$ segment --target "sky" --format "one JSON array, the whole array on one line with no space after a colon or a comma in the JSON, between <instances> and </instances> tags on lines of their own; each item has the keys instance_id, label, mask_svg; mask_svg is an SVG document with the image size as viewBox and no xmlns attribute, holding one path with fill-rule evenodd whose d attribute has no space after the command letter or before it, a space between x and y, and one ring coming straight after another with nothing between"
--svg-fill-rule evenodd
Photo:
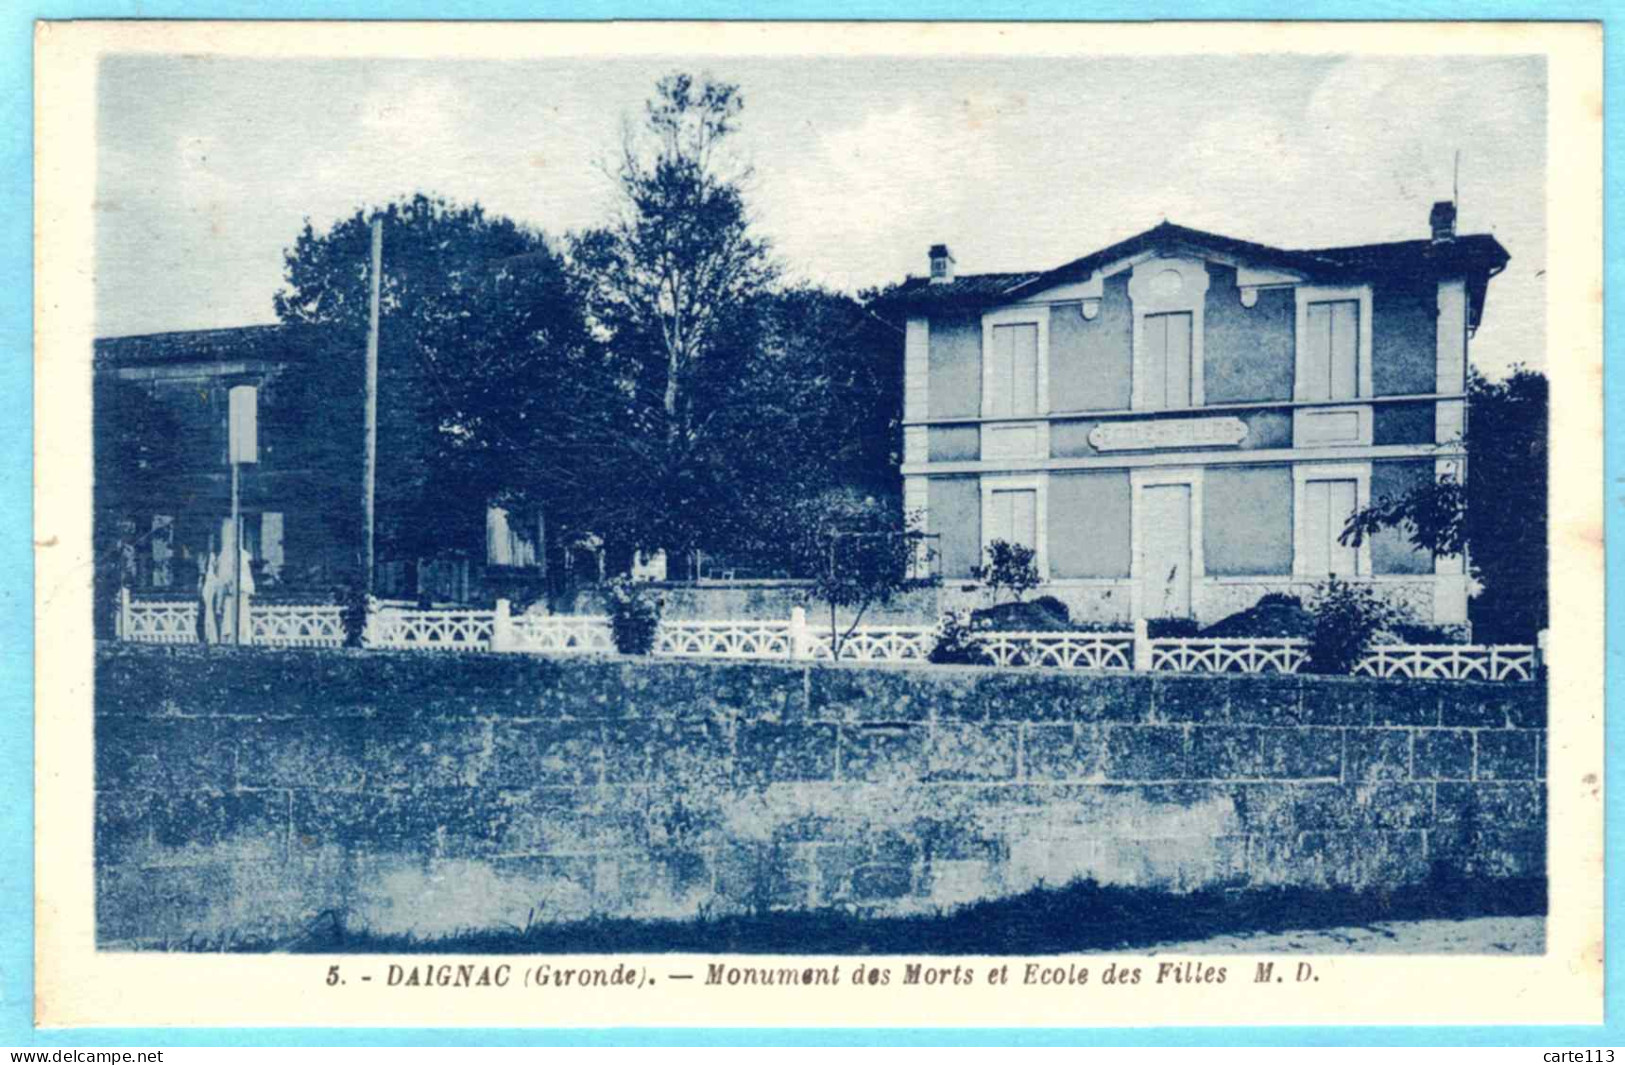
<instances>
[{"instance_id":1,"label":"sky","mask_svg":"<svg viewBox=\"0 0 1625 1065\"><path fill-rule=\"evenodd\" d=\"M962 272L1047 269L1167 220L1269 245L1309 247L1426 237L1431 202L1450 198L1458 149L1460 232L1492 232L1511 253L1509 269L1491 283L1486 315L1472 347L1474 363L1495 376L1514 363L1544 364L1546 73L1541 57L1170 56L1051 58L775 58L691 57L501 61L280 60L134 55L104 58L98 76L96 330L103 337L270 322L286 249L308 219L319 231L360 208L420 191L474 203L556 236L606 222L615 208L612 167L625 123L636 119L661 74L685 69L739 84L745 104L732 162L749 170L747 204L789 277L850 291L926 272L929 245L948 243Z\"/></svg>"}]
</instances>

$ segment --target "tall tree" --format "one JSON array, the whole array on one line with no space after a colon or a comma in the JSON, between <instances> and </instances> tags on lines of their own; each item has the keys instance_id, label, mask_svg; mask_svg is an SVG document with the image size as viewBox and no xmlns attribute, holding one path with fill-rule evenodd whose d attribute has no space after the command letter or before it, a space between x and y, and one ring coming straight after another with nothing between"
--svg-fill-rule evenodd
<instances>
[{"instance_id":1,"label":"tall tree","mask_svg":"<svg viewBox=\"0 0 1625 1065\"><path fill-rule=\"evenodd\" d=\"M173 474L187 468L186 439L175 416L142 385L117 378L110 373L97 373L93 387L93 460L94 498L93 519L95 628L98 636L109 636L119 588L135 583L138 557L150 550L154 501L181 498Z\"/></svg>"},{"instance_id":2,"label":"tall tree","mask_svg":"<svg viewBox=\"0 0 1625 1065\"><path fill-rule=\"evenodd\" d=\"M784 554L781 517L803 513L806 501L837 499L840 488L898 504L901 400L901 337L848 296L804 285L759 298L754 309L759 332L736 380L717 384L719 403L703 446L709 459L728 471L740 520L724 543L729 553L803 575Z\"/></svg>"},{"instance_id":3,"label":"tall tree","mask_svg":"<svg viewBox=\"0 0 1625 1065\"><path fill-rule=\"evenodd\" d=\"M736 86L677 72L659 80L640 127L626 131L618 175L620 216L609 226L582 234L574 243L573 259L586 285L590 318L611 346L613 364L625 386L626 400L604 461L618 472L615 505L605 504L606 532L619 535L639 547L681 552L703 545L709 523L732 504L726 478L707 444L726 395L761 334L754 306L776 276L767 243L752 234L742 188L747 172L729 163L726 143L735 130L744 103Z\"/></svg>"},{"instance_id":4,"label":"tall tree","mask_svg":"<svg viewBox=\"0 0 1625 1065\"><path fill-rule=\"evenodd\" d=\"M308 222L285 256L285 287L275 295L275 311L283 321L319 326L362 357L368 320L371 217L382 217L384 235L378 398L378 531L381 556L409 557L480 542L486 503L512 497L543 499L558 495L568 452L567 424L606 408L606 388L585 326L580 297L559 256L541 234L480 208L419 194L373 209L361 209L319 234ZM331 397L333 403L360 404L363 400L354 384Z\"/></svg>"},{"instance_id":5,"label":"tall tree","mask_svg":"<svg viewBox=\"0 0 1625 1065\"><path fill-rule=\"evenodd\" d=\"M1342 540L1354 544L1383 528L1402 528L1417 547L1445 556L1466 552L1483 592L1470 605L1476 640L1491 642L1528 642L1548 621L1548 380L1541 374L1518 366L1505 380L1491 381L1474 370L1470 379L1466 478L1426 483L1399 497L1378 499L1351 517Z\"/></svg>"}]
</instances>

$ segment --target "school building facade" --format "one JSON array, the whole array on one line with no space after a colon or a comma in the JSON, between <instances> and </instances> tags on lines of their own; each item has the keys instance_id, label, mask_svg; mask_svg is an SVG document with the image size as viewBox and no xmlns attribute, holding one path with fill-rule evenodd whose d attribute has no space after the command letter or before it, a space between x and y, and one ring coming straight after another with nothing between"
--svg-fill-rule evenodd
<instances>
[{"instance_id":1,"label":"school building facade","mask_svg":"<svg viewBox=\"0 0 1625 1065\"><path fill-rule=\"evenodd\" d=\"M1423 624L1465 624L1469 583L1463 559L1418 552L1402 530L1387 530L1354 547L1340 541L1346 519L1358 508L1429 478L1464 477L1468 341L1482 318L1489 281L1509 259L1492 235L1456 235L1453 204L1434 205L1427 239L1300 251L1275 248L1166 223L1049 271L960 275L946 246L931 248L929 276L907 280L891 298L905 319L904 504L935 538L938 566L949 587L966 578L994 539L1034 548L1047 593L1067 603L1075 619L1104 622L1174 617L1210 624L1278 591L1302 596L1330 574L1371 584Z\"/></svg>"}]
</instances>

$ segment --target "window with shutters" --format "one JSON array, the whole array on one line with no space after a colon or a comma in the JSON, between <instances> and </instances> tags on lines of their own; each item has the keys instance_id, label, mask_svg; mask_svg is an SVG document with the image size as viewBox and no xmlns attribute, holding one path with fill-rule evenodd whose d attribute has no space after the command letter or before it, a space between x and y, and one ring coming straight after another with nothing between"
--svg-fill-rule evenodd
<instances>
[{"instance_id":1,"label":"window with shutters","mask_svg":"<svg viewBox=\"0 0 1625 1065\"><path fill-rule=\"evenodd\" d=\"M1356 300L1335 300L1308 303L1305 316L1305 335L1300 348L1304 362L1299 375L1299 400L1351 400L1359 396L1360 303Z\"/></svg>"},{"instance_id":2,"label":"window with shutters","mask_svg":"<svg viewBox=\"0 0 1625 1065\"><path fill-rule=\"evenodd\" d=\"M1351 576L1358 572L1359 548L1341 543L1340 538L1348 519L1358 506L1358 481L1350 479L1304 481L1299 502L1302 530L1300 547L1303 553L1298 570L1300 574L1318 577L1330 575Z\"/></svg>"},{"instance_id":3,"label":"window with shutters","mask_svg":"<svg viewBox=\"0 0 1625 1065\"><path fill-rule=\"evenodd\" d=\"M1033 489L996 490L989 493L985 521L984 542L990 544L999 540L1024 546L1037 551L1038 547L1037 530L1037 491Z\"/></svg>"},{"instance_id":4,"label":"window with shutters","mask_svg":"<svg viewBox=\"0 0 1625 1065\"><path fill-rule=\"evenodd\" d=\"M260 533L256 558L263 561L267 573L272 576L279 576L285 564L284 541L284 532L285 526L283 513L267 511L260 514Z\"/></svg>"},{"instance_id":5,"label":"window with shutters","mask_svg":"<svg viewBox=\"0 0 1625 1065\"><path fill-rule=\"evenodd\" d=\"M988 354L989 364L986 380L987 395L983 413L989 417L1022 417L1039 413L1038 390L1039 328L1035 323L994 325L991 330L991 349Z\"/></svg>"},{"instance_id":6,"label":"window with shutters","mask_svg":"<svg viewBox=\"0 0 1625 1065\"><path fill-rule=\"evenodd\" d=\"M1139 393L1142 406L1148 410L1192 407L1192 314L1188 312L1147 314L1143 320L1140 371L1144 376Z\"/></svg>"}]
</instances>

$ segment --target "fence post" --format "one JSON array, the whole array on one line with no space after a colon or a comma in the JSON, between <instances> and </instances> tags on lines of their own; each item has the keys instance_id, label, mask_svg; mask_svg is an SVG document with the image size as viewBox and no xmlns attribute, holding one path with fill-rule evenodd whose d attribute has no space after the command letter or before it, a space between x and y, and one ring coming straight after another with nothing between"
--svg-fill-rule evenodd
<instances>
[{"instance_id":1,"label":"fence post","mask_svg":"<svg viewBox=\"0 0 1625 1065\"><path fill-rule=\"evenodd\" d=\"M507 598L499 598L495 601L491 642L490 649L494 652L506 652L512 649L510 604Z\"/></svg>"},{"instance_id":2,"label":"fence post","mask_svg":"<svg viewBox=\"0 0 1625 1065\"><path fill-rule=\"evenodd\" d=\"M252 605L253 595L245 591L240 598L240 611L236 620L240 631L239 645L253 645L253 609Z\"/></svg>"},{"instance_id":3,"label":"fence post","mask_svg":"<svg viewBox=\"0 0 1625 1065\"><path fill-rule=\"evenodd\" d=\"M1534 666L1536 675L1546 668L1549 649L1549 629L1541 629L1537 635Z\"/></svg>"},{"instance_id":4,"label":"fence post","mask_svg":"<svg viewBox=\"0 0 1625 1065\"><path fill-rule=\"evenodd\" d=\"M361 647L366 648L371 648L377 645L376 614L380 608L373 596L367 595L364 600L364 614L361 638Z\"/></svg>"},{"instance_id":5,"label":"fence post","mask_svg":"<svg viewBox=\"0 0 1625 1065\"><path fill-rule=\"evenodd\" d=\"M1134 626L1133 667L1135 671L1150 671L1152 667L1152 656L1148 622L1145 618L1135 619Z\"/></svg>"},{"instance_id":6,"label":"fence post","mask_svg":"<svg viewBox=\"0 0 1625 1065\"><path fill-rule=\"evenodd\" d=\"M120 591L119 610L116 620L116 634L120 640L127 640L131 638L132 630L132 614L130 590L128 586L121 586Z\"/></svg>"},{"instance_id":7,"label":"fence post","mask_svg":"<svg viewBox=\"0 0 1625 1065\"><path fill-rule=\"evenodd\" d=\"M792 607L789 629L789 653L791 659L798 660L810 657L807 636L807 622L805 609L801 606Z\"/></svg>"}]
</instances>

